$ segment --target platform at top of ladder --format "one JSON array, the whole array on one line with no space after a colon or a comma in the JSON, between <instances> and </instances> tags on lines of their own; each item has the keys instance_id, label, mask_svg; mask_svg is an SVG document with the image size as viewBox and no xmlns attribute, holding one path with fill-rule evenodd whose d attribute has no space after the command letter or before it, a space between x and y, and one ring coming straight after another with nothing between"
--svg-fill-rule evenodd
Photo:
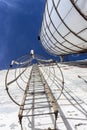
<instances>
[{"instance_id":1,"label":"platform at top of ladder","mask_svg":"<svg viewBox=\"0 0 87 130\"><path fill-rule=\"evenodd\" d=\"M47 65L51 63L55 63L56 61L52 59L48 59L43 57L44 56L40 56L36 54L35 54L34 50L30 50L30 54L29 52L28 54L21 57L15 60L12 60L10 66L10 67L14 67L12 66L17 67L26 67L32 64L47 64Z\"/></svg>"}]
</instances>

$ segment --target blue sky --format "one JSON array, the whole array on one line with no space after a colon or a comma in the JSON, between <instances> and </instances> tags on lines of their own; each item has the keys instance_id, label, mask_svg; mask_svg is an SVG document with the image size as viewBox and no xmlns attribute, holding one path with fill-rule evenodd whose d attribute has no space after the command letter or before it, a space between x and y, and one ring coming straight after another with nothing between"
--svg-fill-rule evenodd
<instances>
[{"instance_id":1,"label":"blue sky","mask_svg":"<svg viewBox=\"0 0 87 130\"><path fill-rule=\"evenodd\" d=\"M36 50L35 51L35 53L46 56L51 57L44 49L41 45L37 38L37 36L38 36L42 21L42 17L44 9L44 6L45 0L0 0L0 69L4 69L7 68L10 63L13 59L16 59L21 56L26 54L32 49ZM69 60L69 56L65 58L67 59L65 60ZM76 59L78 55L73 58ZM84 58L87 57L87 55L86 54ZM81 55L80 58L81 60Z\"/></svg>"},{"instance_id":2,"label":"blue sky","mask_svg":"<svg viewBox=\"0 0 87 130\"><path fill-rule=\"evenodd\" d=\"M0 0L0 68L2 68L7 67L10 63L12 59L15 59L21 56L26 54L27 53L32 49L35 49L35 52L40 54L42 53L43 55L44 51L44 50L39 42L38 43L37 36L38 36L41 24L44 7L44 0L8 0Z\"/></svg>"}]
</instances>

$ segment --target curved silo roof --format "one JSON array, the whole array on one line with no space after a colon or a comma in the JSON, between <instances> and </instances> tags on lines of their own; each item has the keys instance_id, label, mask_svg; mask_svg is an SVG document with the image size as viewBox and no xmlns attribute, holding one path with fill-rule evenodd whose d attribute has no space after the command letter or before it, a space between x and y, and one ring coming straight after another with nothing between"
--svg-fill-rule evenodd
<instances>
[{"instance_id":1,"label":"curved silo roof","mask_svg":"<svg viewBox=\"0 0 87 130\"><path fill-rule=\"evenodd\" d=\"M58 55L63 55L67 54L76 53L87 52L87 0L46 0L45 9L44 11L42 24L40 34L40 39L42 44L46 50L53 54Z\"/></svg>"}]
</instances>

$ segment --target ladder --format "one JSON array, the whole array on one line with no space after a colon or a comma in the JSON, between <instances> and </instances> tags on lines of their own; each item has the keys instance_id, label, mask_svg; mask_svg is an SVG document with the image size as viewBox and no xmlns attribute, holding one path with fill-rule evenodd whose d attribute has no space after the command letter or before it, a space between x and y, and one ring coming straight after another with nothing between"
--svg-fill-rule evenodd
<instances>
[{"instance_id":1,"label":"ladder","mask_svg":"<svg viewBox=\"0 0 87 130\"><path fill-rule=\"evenodd\" d=\"M37 117L36 119L37 122L37 118L39 118L40 115L43 118L44 115L46 117L48 114L51 118L52 115L54 117L54 121L53 126L54 128L51 129L49 125L49 128L44 129L44 130L48 129L49 130L56 130L56 122L58 114L58 105L53 95L51 90L44 77L37 64L33 64L33 65L30 75L29 79L27 83L26 88L24 92L23 98L21 104L18 116L19 118L20 123L22 126L22 119L25 118L31 117L31 129L34 130L35 128L35 117Z\"/></svg>"}]
</instances>

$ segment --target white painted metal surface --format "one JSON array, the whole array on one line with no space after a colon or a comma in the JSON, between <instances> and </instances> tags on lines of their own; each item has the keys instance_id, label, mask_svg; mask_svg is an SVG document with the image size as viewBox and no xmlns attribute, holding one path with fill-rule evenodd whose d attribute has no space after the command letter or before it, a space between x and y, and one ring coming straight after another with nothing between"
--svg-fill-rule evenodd
<instances>
[{"instance_id":1,"label":"white painted metal surface","mask_svg":"<svg viewBox=\"0 0 87 130\"><path fill-rule=\"evenodd\" d=\"M77 64L59 64L62 70L64 77L64 89L62 94L59 100L58 99L59 111L57 122L57 129L60 130L87 130L87 64L86 67L83 63L83 65ZM0 87L0 129L3 130L21 130L18 120L18 115L19 107L14 104L9 98L6 92L5 87L4 81L5 81L6 70L2 70L4 71L0 71L0 80L1 78ZM36 123L35 130L44 130L49 127L52 127L53 129L53 124L52 117L49 118L47 115L42 116L38 117L37 118ZM42 69L40 66L40 70L43 72L44 71L43 75L44 73L45 78L53 91L54 95L57 96L58 94L57 88L55 86L55 81L53 84L51 77L52 79L52 75L49 76L49 78L48 78L48 74L49 74L46 70L50 69L46 66L44 68L44 65ZM16 84L14 84L12 85L13 95L15 92L16 96L15 98L19 101L20 101L21 97L21 91L20 91L16 88ZM28 121L30 120L25 120L24 125L25 123L25 130L28 126L28 130L34 130L30 127L33 125L31 121L29 122ZM14 80L14 71L16 70L11 70L13 71L10 71L9 81L11 81L13 78ZM55 70L55 78L56 80L56 76L60 77L58 70L56 66L54 66ZM21 78L17 81L20 82L23 88L24 85L25 87L25 83L21 82ZM29 74L31 68L28 68L28 71L25 72L25 74ZM45 100L43 99L38 100L41 102L42 101L44 102ZM40 113L44 111L43 110L39 111L36 112ZM51 72L54 70L52 69L54 68L50 67ZM25 76L23 76L24 80L27 81ZM23 69L25 68L21 68L21 72ZM26 128L27 123L29 123L28 125ZM44 126L41 125L44 124Z\"/></svg>"},{"instance_id":2,"label":"white painted metal surface","mask_svg":"<svg viewBox=\"0 0 87 130\"><path fill-rule=\"evenodd\" d=\"M46 50L55 55L63 55L72 53L87 52L87 0L48 0L46 1L45 10L43 15L42 28L41 26L40 39L42 44Z\"/></svg>"}]
</instances>

